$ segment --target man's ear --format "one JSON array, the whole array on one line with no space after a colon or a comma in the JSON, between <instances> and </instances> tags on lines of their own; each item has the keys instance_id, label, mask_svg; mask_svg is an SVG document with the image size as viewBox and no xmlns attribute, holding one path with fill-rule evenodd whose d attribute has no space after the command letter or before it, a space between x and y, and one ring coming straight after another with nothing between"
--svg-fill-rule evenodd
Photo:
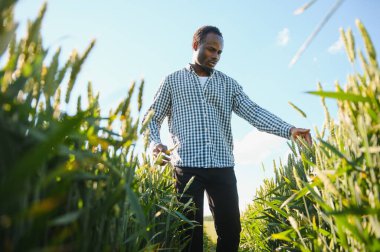
<instances>
[{"instance_id":1,"label":"man's ear","mask_svg":"<svg viewBox=\"0 0 380 252\"><path fill-rule=\"evenodd\" d=\"M196 51L198 50L198 42L196 41L194 41L192 45L193 50Z\"/></svg>"}]
</instances>

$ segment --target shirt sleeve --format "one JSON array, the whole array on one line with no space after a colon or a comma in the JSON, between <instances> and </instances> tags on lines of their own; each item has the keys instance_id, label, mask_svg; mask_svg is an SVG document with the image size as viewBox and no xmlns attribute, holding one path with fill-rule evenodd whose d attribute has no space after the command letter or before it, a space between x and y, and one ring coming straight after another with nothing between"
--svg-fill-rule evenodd
<instances>
[{"instance_id":1,"label":"shirt sleeve","mask_svg":"<svg viewBox=\"0 0 380 252\"><path fill-rule=\"evenodd\" d=\"M155 94L153 102L144 116L143 122L150 111L153 110L154 113L150 122L147 126L149 133L149 141L151 146L161 143L160 134L160 130L162 123L166 116L170 113L171 107L171 93L169 85L167 78L165 78L161 83L159 88L156 94ZM147 130L143 134L147 134Z\"/></svg>"},{"instance_id":2,"label":"shirt sleeve","mask_svg":"<svg viewBox=\"0 0 380 252\"><path fill-rule=\"evenodd\" d=\"M235 81L234 83L233 110L236 114L244 119L259 130L285 138L290 140L290 129L295 126L289 124L285 122L281 119L258 105L249 98L244 92L242 86Z\"/></svg>"}]
</instances>

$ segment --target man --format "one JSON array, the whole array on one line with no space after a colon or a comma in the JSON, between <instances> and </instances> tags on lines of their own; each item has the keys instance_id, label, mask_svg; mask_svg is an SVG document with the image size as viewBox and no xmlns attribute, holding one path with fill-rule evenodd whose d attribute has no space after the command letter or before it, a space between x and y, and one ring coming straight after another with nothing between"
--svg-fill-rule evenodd
<instances>
[{"instance_id":1,"label":"man","mask_svg":"<svg viewBox=\"0 0 380 252\"><path fill-rule=\"evenodd\" d=\"M164 156L163 164L171 162L174 168L174 175L176 179L176 188L178 192L182 193L188 181L194 176L192 183L185 193L192 198L197 209L195 214L187 213L187 216L203 225L203 204L204 190L207 194L209 206L214 218L217 235L217 252L224 251L232 252L238 250L241 229L238 202L238 196L234 171L233 142L231 130L231 117L234 112L260 130L289 139L297 137L302 137L311 145L311 137L308 129L297 128L287 123L256 104L243 92L242 88L235 80L223 73L214 69L220 58L223 50L223 37L218 28L211 26L203 26L196 31L193 37L193 61L186 67L167 76L162 82L149 110L154 110L154 115L148 127L150 134L149 138L152 151L155 157L160 153ZM174 145L178 145L169 156L164 154L168 147L161 142L159 133L162 122L168 116L169 131ZM202 251L203 243L203 226L197 226L191 234L191 241L186 251ZM181 201L187 202L188 198L182 196Z\"/></svg>"}]
</instances>

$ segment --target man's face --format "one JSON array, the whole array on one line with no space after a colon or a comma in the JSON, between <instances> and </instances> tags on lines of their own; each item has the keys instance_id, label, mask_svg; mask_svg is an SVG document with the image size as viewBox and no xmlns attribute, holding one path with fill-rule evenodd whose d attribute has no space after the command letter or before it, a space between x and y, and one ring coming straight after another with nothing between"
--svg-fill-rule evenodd
<instances>
[{"instance_id":1,"label":"man's face","mask_svg":"<svg viewBox=\"0 0 380 252\"><path fill-rule=\"evenodd\" d=\"M196 42L193 43L193 47L195 56L195 63L196 63L201 66L208 69L213 69L216 65L220 58L223 48L223 38L220 36L214 33L208 33L206 36L205 40L200 44Z\"/></svg>"}]
</instances>

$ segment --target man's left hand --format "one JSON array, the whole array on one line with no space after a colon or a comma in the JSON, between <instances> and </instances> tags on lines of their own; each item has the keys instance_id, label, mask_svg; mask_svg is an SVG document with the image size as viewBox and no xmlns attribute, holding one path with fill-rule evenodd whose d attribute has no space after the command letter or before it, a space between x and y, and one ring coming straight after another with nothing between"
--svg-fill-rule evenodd
<instances>
[{"instance_id":1,"label":"man's left hand","mask_svg":"<svg viewBox=\"0 0 380 252\"><path fill-rule=\"evenodd\" d=\"M291 138L297 140L298 137L300 137L306 140L306 142L310 145L308 146L312 146L312 140L310 132L310 129L306 129L293 127L290 131L291 133Z\"/></svg>"}]
</instances>

